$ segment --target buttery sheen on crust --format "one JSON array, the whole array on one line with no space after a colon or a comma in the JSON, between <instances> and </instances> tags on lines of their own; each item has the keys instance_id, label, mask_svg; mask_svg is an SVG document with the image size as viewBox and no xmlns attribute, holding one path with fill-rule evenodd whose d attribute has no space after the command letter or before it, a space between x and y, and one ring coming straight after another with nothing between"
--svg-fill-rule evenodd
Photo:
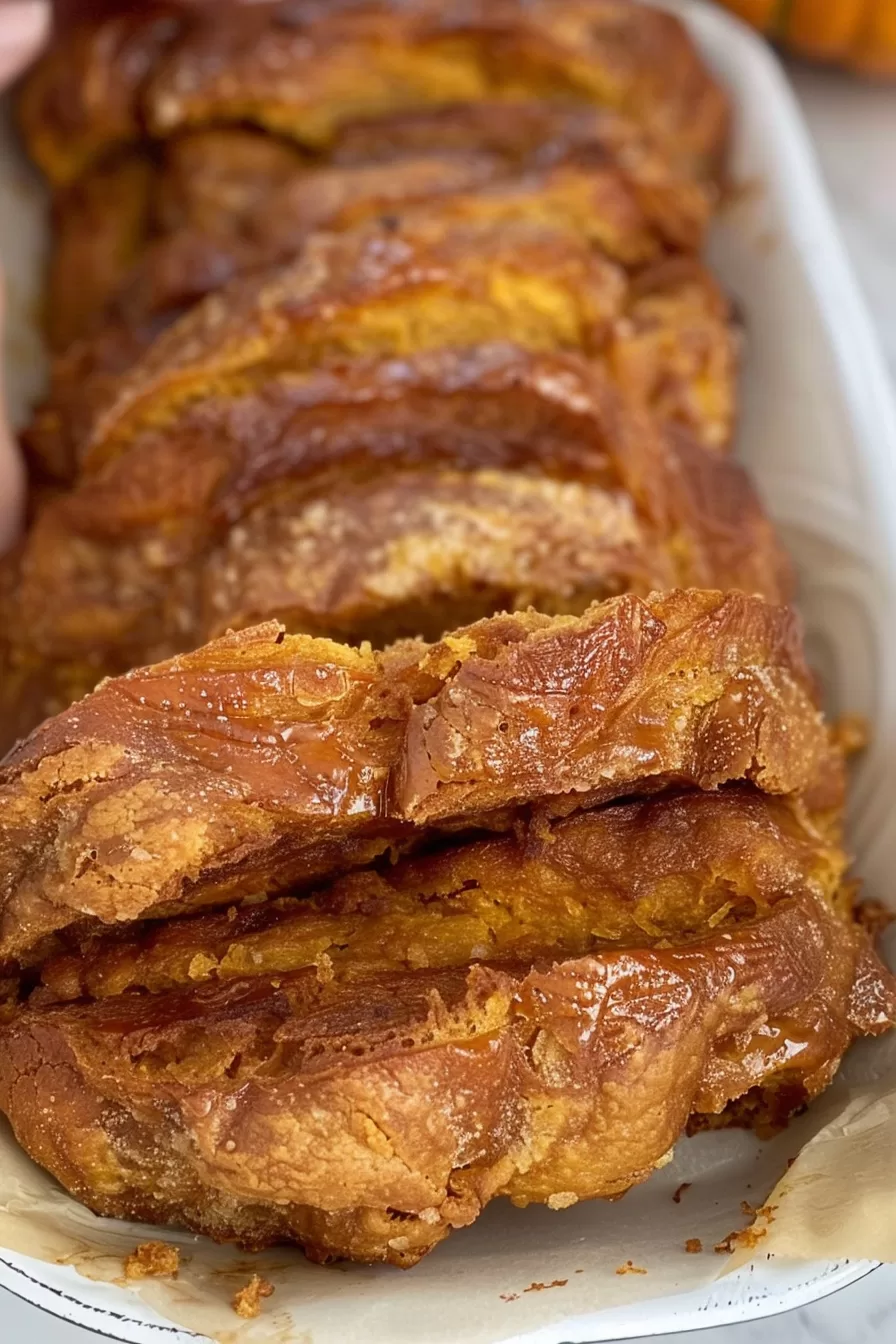
<instances>
[{"instance_id":1,"label":"buttery sheen on crust","mask_svg":"<svg viewBox=\"0 0 896 1344\"><path fill-rule=\"evenodd\" d=\"M249 394L199 403L183 414L177 436L163 430L144 433L103 469L41 509L23 546L5 608L8 650L2 698L8 733L22 733L106 676L186 650L223 631L273 617L291 630L383 644L416 633L430 638L496 610L526 607L573 612L624 589L641 594L675 586L738 587L780 602L790 595L788 566L742 468L676 435L660 435L647 416L626 404L603 371L576 354L534 354L505 344L362 361L331 369L282 374Z\"/></svg>"},{"instance_id":2,"label":"buttery sheen on crust","mask_svg":"<svg viewBox=\"0 0 896 1344\"><path fill-rule=\"evenodd\" d=\"M383 213L431 204L436 198L481 189L523 175L512 191L498 185L474 205L479 212L523 211L574 223L578 214L583 234L628 267L645 264L671 251L695 252L702 240L710 212L710 191L672 169L633 123L601 109L493 103L464 105L390 119L373 135L369 122L350 125L333 150L339 161L322 164L261 133L233 127L191 131L166 143L160 165L138 152L114 155L56 195L49 281L49 336L58 351L101 321L122 321L131 331L174 320L184 309L242 272L294 258L312 229L344 229ZM451 205L453 215L472 207L460 200Z\"/></svg>"},{"instance_id":3,"label":"buttery sheen on crust","mask_svg":"<svg viewBox=\"0 0 896 1344\"><path fill-rule=\"evenodd\" d=\"M68 480L78 469L95 471L148 431L183 437L182 420L198 406L228 402L259 390L286 372L309 372L329 366L347 371L355 360L406 359L435 350L504 342L538 353L578 352L608 367L624 394L718 451L728 447L735 415L737 343L730 326L728 304L706 268L693 258L668 258L631 279L577 232L515 217L499 222L453 221L435 208L337 235L312 235L296 262L235 280L205 298L159 336L156 323L113 322L91 339L74 344L55 365L49 398L36 414L27 436L28 450L51 475Z\"/></svg>"},{"instance_id":4,"label":"buttery sheen on crust","mask_svg":"<svg viewBox=\"0 0 896 1344\"><path fill-rule=\"evenodd\" d=\"M135 15L76 28L66 41L57 42L28 78L20 103L20 118L32 156L55 182L68 182L111 146L141 137L147 123L152 134L165 136L184 127L248 122L317 149L328 146L344 123L360 118L481 99L594 103L622 111L647 128L673 157L706 175L717 169L727 130L728 103L700 60L682 25L673 17L616 0L478 0L398 0L379 4L361 0L293 0L280 4L225 8L206 21L154 6Z\"/></svg>"},{"instance_id":5,"label":"buttery sheen on crust","mask_svg":"<svg viewBox=\"0 0 896 1344\"><path fill-rule=\"evenodd\" d=\"M232 283L207 298L161 336L137 364L120 378L114 394L96 415L81 457L88 469L112 458L142 430L175 425L179 413L197 401L249 392L280 372L306 370L359 357L390 354L399 357L434 348L506 340L533 350L581 349L597 353L625 302L625 274L575 234L517 220L494 225L442 223L438 214L408 217L397 231L389 223L344 234L312 236L296 263Z\"/></svg>"},{"instance_id":6,"label":"buttery sheen on crust","mask_svg":"<svg viewBox=\"0 0 896 1344\"><path fill-rule=\"evenodd\" d=\"M0 956L33 960L47 936L85 918L112 924L286 887L365 862L429 826L509 828L517 808L535 804L549 813L673 784L708 790L741 778L772 794L805 793L812 811L835 810L841 801L837 758L816 704L793 613L753 597L691 590L597 603L581 617L547 617L531 611L482 621L429 646L409 642L378 654L259 626L163 664L113 680L41 727L7 756L0 789Z\"/></svg>"},{"instance_id":7,"label":"buttery sheen on crust","mask_svg":"<svg viewBox=\"0 0 896 1344\"><path fill-rule=\"evenodd\" d=\"M441 970L473 960L520 961L539 957L548 947L557 959L583 955L613 941L650 943L703 936L724 922L762 916L777 902L809 891L850 916L849 889L842 884L848 861L834 832L811 816L798 796L765 796L750 785L733 785L716 792L665 793L629 802L619 802L557 818L521 818L511 833L446 846L345 875L314 895L279 897L222 911L65 938L69 948L41 966L41 987L31 1002L107 998L134 991L156 993L212 981L221 983L248 975L277 974L317 966L345 980L401 970Z\"/></svg>"},{"instance_id":8,"label":"buttery sheen on crust","mask_svg":"<svg viewBox=\"0 0 896 1344\"><path fill-rule=\"evenodd\" d=\"M871 952L862 931L844 921L822 897L805 892L777 900L766 913L670 943L619 939L576 959L558 957L551 945L536 959L372 974L344 980L325 956L314 969L250 976L147 995L122 995L87 1004L24 1008L4 1030L0 1042L0 1102L20 1142L76 1196L101 1214L183 1226L254 1247L285 1238L300 1241L313 1259L341 1257L411 1266L453 1228L470 1224L496 1195L563 1208L583 1198L617 1196L664 1162L692 1111L716 1112L755 1085L788 1082L809 1098L829 1081L845 1048L857 1034L886 1030L896 1013L893 983Z\"/></svg>"},{"instance_id":9,"label":"buttery sheen on crust","mask_svg":"<svg viewBox=\"0 0 896 1344\"><path fill-rule=\"evenodd\" d=\"M436 210L446 223L496 224L522 217L545 226L571 229L625 267L634 268L662 259L667 250L662 227L656 225L621 172L611 165L570 162L509 179L501 161L479 151L463 155L423 155L382 163L304 168L265 197L262 206L232 226L230 210L212 228L180 227L155 241L120 286L110 311L129 325L140 325L164 313L181 309L238 275L295 259L313 230L343 231L384 217L404 216L411 210Z\"/></svg>"}]
</instances>

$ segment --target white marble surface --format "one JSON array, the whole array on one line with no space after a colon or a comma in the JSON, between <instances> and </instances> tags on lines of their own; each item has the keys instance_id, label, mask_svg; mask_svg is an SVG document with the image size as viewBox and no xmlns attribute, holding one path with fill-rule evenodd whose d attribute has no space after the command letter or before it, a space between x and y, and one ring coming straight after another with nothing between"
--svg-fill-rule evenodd
<instances>
[{"instance_id":1,"label":"white marble surface","mask_svg":"<svg viewBox=\"0 0 896 1344\"><path fill-rule=\"evenodd\" d=\"M896 87L868 86L835 75L799 68L792 73L817 143L822 165L858 276L876 320L887 356L896 379ZM771 1320L674 1335L675 1344L887 1344L896 1339L896 1266L886 1266L822 1302ZM4 1344L98 1344L98 1336L45 1315L0 1289L0 1341Z\"/></svg>"}]
</instances>

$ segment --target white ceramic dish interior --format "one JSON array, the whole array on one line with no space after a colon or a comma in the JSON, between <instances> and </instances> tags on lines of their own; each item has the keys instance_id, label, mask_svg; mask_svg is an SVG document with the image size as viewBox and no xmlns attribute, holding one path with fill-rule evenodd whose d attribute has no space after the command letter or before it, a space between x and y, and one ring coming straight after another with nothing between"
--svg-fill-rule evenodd
<instances>
[{"instance_id":1,"label":"white ceramic dish interior","mask_svg":"<svg viewBox=\"0 0 896 1344\"><path fill-rule=\"evenodd\" d=\"M889 617L896 602L896 417L886 370L832 221L798 109L777 62L760 40L732 18L693 0L676 4L736 101L738 115L732 165L738 200L723 211L713 243L713 262L745 315L747 350L741 449L797 561L813 659L823 675L833 706L865 713L874 725L874 745L858 772L853 797L853 844L871 893L885 899L887 878L896 866L896 821L888 804L896 791L896 645ZM493 1257L500 1242L541 1247L545 1273L568 1262L573 1247L602 1238L629 1256L646 1221L684 1219L669 1197L676 1184L698 1171L703 1189L701 1216L723 1237L743 1191L761 1186L763 1157L746 1138L709 1135L680 1145L675 1164L617 1206L582 1205L559 1216L534 1208L524 1214L491 1208L474 1228L454 1239L425 1264L451 1282ZM523 1305L498 1333L463 1329L464 1338L532 1344L621 1339L759 1318L810 1302L870 1272L869 1262L777 1265L764 1257L706 1290L657 1298L631 1306L562 1316L533 1330ZM194 1337L170 1326L125 1290L81 1278L73 1269L0 1253L0 1284L48 1311L114 1339L183 1344ZM391 1309L377 1317L378 1337L392 1341L456 1340L458 1323L420 1316L412 1285L420 1271L388 1279ZM0 193L0 232L6 256L14 255L33 271L34 241L13 236L34 225L34 202ZM342 1290L369 1308L366 1284L384 1286L377 1270L365 1281L346 1277ZM34 363L33 339L20 332L16 364ZM333 1329L320 1344L347 1338L334 1316ZM675 1236L691 1236L697 1206ZM475 1321L474 1288L467 1277L470 1320Z\"/></svg>"}]
</instances>

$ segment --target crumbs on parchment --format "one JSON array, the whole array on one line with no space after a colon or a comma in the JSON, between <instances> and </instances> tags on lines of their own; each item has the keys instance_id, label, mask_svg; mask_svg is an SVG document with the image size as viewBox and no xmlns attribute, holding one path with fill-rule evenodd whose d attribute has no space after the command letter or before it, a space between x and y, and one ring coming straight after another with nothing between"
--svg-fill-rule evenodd
<instances>
[{"instance_id":1,"label":"crumbs on parchment","mask_svg":"<svg viewBox=\"0 0 896 1344\"><path fill-rule=\"evenodd\" d=\"M627 1260L623 1265L617 1267L615 1271L616 1275L635 1274L647 1274L646 1268L639 1267L635 1266L631 1260Z\"/></svg>"},{"instance_id":2,"label":"crumbs on parchment","mask_svg":"<svg viewBox=\"0 0 896 1344\"><path fill-rule=\"evenodd\" d=\"M160 1241L151 1240L140 1244L134 1251L125 1258L124 1269L126 1280L138 1280L151 1277L177 1277L180 1265L180 1249L176 1246Z\"/></svg>"},{"instance_id":3,"label":"crumbs on parchment","mask_svg":"<svg viewBox=\"0 0 896 1344\"><path fill-rule=\"evenodd\" d=\"M703 1248L702 1241L698 1238L688 1238L685 1243L685 1252L691 1254L698 1254L702 1252Z\"/></svg>"},{"instance_id":4,"label":"crumbs on parchment","mask_svg":"<svg viewBox=\"0 0 896 1344\"><path fill-rule=\"evenodd\" d=\"M767 1234L769 1224L774 1221L776 1205L767 1204L754 1209L747 1201L741 1201L741 1211L746 1216L764 1220L765 1225L757 1227L756 1223L749 1227L729 1233L725 1238L714 1246L716 1254L731 1254L738 1249L752 1250Z\"/></svg>"},{"instance_id":5,"label":"crumbs on parchment","mask_svg":"<svg viewBox=\"0 0 896 1344\"><path fill-rule=\"evenodd\" d=\"M524 1293L536 1292L555 1287L567 1285L569 1279L556 1279L548 1283L538 1282L534 1282L524 1289Z\"/></svg>"},{"instance_id":6,"label":"crumbs on parchment","mask_svg":"<svg viewBox=\"0 0 896 1344\"><path fill-rule=\"evenodd\" d=\"M233 1310L239 1316L245 1319L249 1319L259 1316L263 1299L270 1297L274 1291L274 1286L257 1274L253 1273L248 1283L235 1293L232 1303Z\"/></svg>"},{"instance_id":7,"label":"crumbs on parchment","mask_svg":"<svg viewBox=\"0 0 896 1344\"><path fill-rule=\"evenodd\" d=\"M683 1195L691 1186L692 1182L683 1182L677 1187L672 1196L673 1200L676 1204L680 1202Z\"/></svg>"}]
</instances>

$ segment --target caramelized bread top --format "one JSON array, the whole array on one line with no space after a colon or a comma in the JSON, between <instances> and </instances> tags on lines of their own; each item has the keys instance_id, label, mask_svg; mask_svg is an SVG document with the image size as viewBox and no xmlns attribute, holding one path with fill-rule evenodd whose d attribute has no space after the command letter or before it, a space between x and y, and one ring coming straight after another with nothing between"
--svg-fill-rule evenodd
<instances>
[{"instance_id":1,"label":"caramelized bread top","mask_svg":"<svg viewBox=\"0 0 896 1344\"><path fill-rule=\"evenodd\" d=\"M353 357L390 353L399 357L432 348L507 339L530 349L595 348L606 338L611 320L621 312L626 289L622 271L596 253L574 232L551 229L519 219L500 224L443 222L437 214L409 217L395 230L390 222L345 234L312 236L296 263L235 282L200 303L160 338L119 383L115 396L97 417L84 452L88 467L109 459L143 429L171 425L180 411L197 400L248 392L280 371L308 369Z\"/></svg>"},{"instance_id":2,"label":"caramelized bread top","mask_svg":"<svg viewBox=\"0 0 896 1344\"><path fill-rule=\"evenodd\" d=\"M194 431L196 409L240 405L256 391L263 407L266 388L285 375L307 375L330 368L353 384L367 376L371 363L391 359L390 378L423 356L505 342L537 354L579 353L607 367L627 398L686 430L712 451L726 451L734 425L737 346L726 300L708 271L695 258L667 258L630 279L619 266L592 250L577 226L547 227L521 217L499 223L442 218L438 201L432 211L387 220L339 235L312 235L298 260L235 280L204 299L171 326L170 309L156 317L135 324L117 319L68 349L54 365L50 396L28 430L28 447L45 472L62 479L97 470L151 431L186 440ZM218 285L217 260L230 254L203 243L193 273L200 288Z\"/></svg>"},{"instance_id":3,"label":"caramelized bread top","mask_svg":"<svg viewBox=\"0 0 896 1344\"><path fill-rule=\"evenodd\" d=\"M163 6L142 7L140 14L79 27L55 45L27 79L19 114L32 155L54 182L70 181L107 148L147 133L162 137L184 127L248 122L315 148L327 147L344 123L366 117L480 99L592 102L622 111L648 128L670 154L707 176L717 168L727 129L727 104L679 22L672 16L617 0L482 0L472 5L461 0L342 0L341 4L290 0L276 5L233 6L191 21Z\"/></svg>"},{"instance_id":4,"label":"caramelized bread top","mask_svg":"<svg viewBox=\"0 0 896 1344\"><path fill-rule=\"evenodd\" d=\"M799 798L764 795L750 785L735 785L716 792L665 793L641 800L611 803L562 818L522 818L512 833L446 846L343 876L312 896L281 897L224 911L67 938L71 946L41 967L42 987L30 1001L107 998L137 989L148 993L254 975L274 975L316 966L333 979L352 980L387 971L445 969L472 961L528 961L548 954L559 959L591 953L617 942L649 946L704 937L715 927L762 915L778 902L811 891L849 918L848 890L841 885L848 861L836 838L820 829Z\"/></svg>"},{"instance_id":5,"label":"caramelized bread top","mask_svg":"<svg viewBox=\"0 0 896 1344\"><path fill-rule=\"evenodd\" d=\"M770 793L805 793L813 811L835 810L841 798L837 758L818 710L793 613L743 594L688 591L596 603L583 617L547 617L531 611L484 620L429 646L408 641L378 655L263 627L226 637L196 652L113 680L42 726L8 755L3 772L0 848L4 878L0 946L4 957L27 957L46 935L86 917L114 923L285 887L363 862L431 826L508 828L520 807L537 806L551 813L673 784L708 790L741 778Z\"/></svg>"},{"instance_id":6,"label":"caramelized bread top","mask_svg":"<svg viewBox=\"0 0 896 1344\"><path fill-rule=\"evenodd\" d=\"M739 588L779 601L790 596L789 568L742 468L677 434L659 434L648 416L626 402L600 367L575 354L543 354L499 344L350 362L333 368L283 374L240 396L209 398L185 410L176 428L145 432L102 468L42 507L16 561L6 604L7 656L2 699L8 741L109 675L195 647L220 630L274 617L291 629L385 643L409 633L434 636L491 611L534 604L552 611L580 611L594 598L680 586Z\"/></svg>"},{"instance_id":7,"label":"caramelized bread top","mask_svg":"<svg viewBox=\"0 0 896 1344\"><path fill-rule=\"evenodd\" d=\"M323 956L316 967L284 972L253 971L236 978L55 1006L25 1006L4 1030L0 1062L0 1104L29 1153L97 1212L183 1226L252 1245L298 1238L315 1260L338 1256L411 1265L454 1227L468 1225L494 1196L564 1208L582 1198L618 1195L663 1164L692 1112L714 1112L755 1085L781 1089L798 1106L830 1081L841 1054L856 1034L884 1031L896 1015L893 982L873 955L861 930L845 924L822 898L805 892L776 901L766 913L661 944L610 942L579 958L558 958L552 945L537 959L374 973L346 981Z\"/></svg>"}]
</instances>

